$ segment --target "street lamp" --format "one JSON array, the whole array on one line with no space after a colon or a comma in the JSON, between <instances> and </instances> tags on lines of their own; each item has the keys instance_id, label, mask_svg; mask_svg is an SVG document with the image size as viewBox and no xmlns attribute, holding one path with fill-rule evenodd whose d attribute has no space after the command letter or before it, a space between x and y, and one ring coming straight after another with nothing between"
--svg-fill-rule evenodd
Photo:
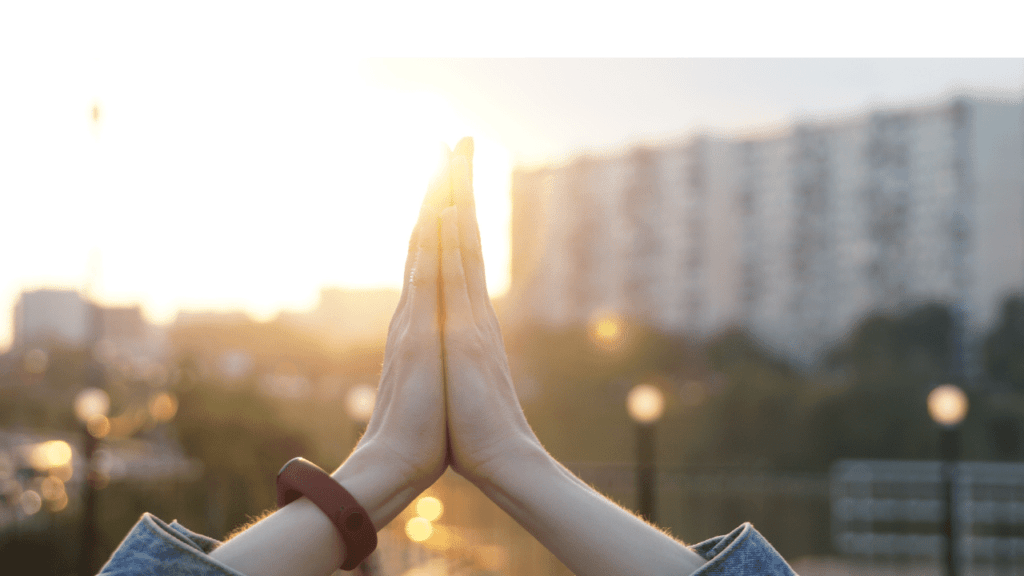
<instances>
[{"instance_id":1,"label":"street lamp","mask_svg":"<svg viewBox=\"0 0 1024 576\"><path fill-rule=\"evenodd\" d=\"M79 576L89 576L94 573L92 569L92 552L96 542L94 517L95 513L95 494L93 462L98 440L109 433L110 425L106 416L109 410L110 402L109 396L104 390L92 387L84 389L77 394L74 401L74 412L84 428L85 489L78 571Z\"/></svg>"},{"instance_id":2,"label":"street lamp","mask_svg":"<svg viewBox=\"0 0 1024 576\"><path fill-rule=\"evenodd\" d=\"M626 404L627 411L637 425L637 481L638 513L649 522L655 522L655 478L656 474L654 436L655 425L664 412L665 397L659 387L651 384L638 384L632 388L628 394Z\"/></svg>"},{"instance_id":3,"label":"street lamp","mask_svg":"<svg viewBox=\"0 0 1024 576\"><path fill-rule=\"evenodd\" d=\"M956 546L957 541L954 526L954 485L957 460L959 456L959 425L967 414L969 405L968 398L962 389L952 384L943 384L933 389L928 395L927 404L929 415L940 427L940 452L942 461L941 474L945 499L943 529L946 545L946 576L956 576L958 571L958 562Z\"/></svg>"}]
</instances>

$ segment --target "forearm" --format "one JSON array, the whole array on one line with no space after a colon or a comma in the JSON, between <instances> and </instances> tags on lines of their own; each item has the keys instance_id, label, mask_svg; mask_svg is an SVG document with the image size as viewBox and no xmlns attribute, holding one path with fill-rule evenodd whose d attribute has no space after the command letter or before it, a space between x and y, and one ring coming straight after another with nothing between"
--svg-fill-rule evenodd
<instances>
[{"instance_id":1,"label":"forearm","mask_svg":"<svg viewBox=\"0 0 1024 576\"><path fill-rule=\"evenodd\" d=\"M337 570L345 558L346 550L339 533L325 513L303 496L263 519L211 552L211 557L248 576L326 576ZM394 463L374 449L360 447L331 476L347 489L366 510L378 530L388 523L414 498L417 487L408 486L392 469Z\"/></svg>"},{"instance_id":2,"label":"forearm","mask_svg":"<svg viewBox=\"0 0 1024 576\"><path fill-rule=\"evenodd\" d=\"M589 487L561 465L538 445L525 451L518 458L505 460L501 469L487 476L498 481L476 479L479 488L541 542L574 573L580 576L613 575L689 575L704 564L704 560L691 550L612 502Z\"/></svg>"}]
</instances>

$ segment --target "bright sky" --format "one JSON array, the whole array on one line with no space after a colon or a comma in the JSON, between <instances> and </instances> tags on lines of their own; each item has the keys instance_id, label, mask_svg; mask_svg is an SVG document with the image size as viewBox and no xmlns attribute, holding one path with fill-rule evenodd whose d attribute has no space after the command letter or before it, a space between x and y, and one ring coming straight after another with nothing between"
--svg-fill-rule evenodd
<instances>
[{"instance_id":1,"label":"bright sky","mask_svg":"<svg viewBox=\"0 0 1024 576\"><path fill-rule=\"evenodd\" d=\"M509 175L513 165L561 161L583 150L606 151L628 143L672 141L700 129L729 133L784 125L793 119L931 99L960 90L993 91L1019 98L1024 82L1023 60L357 60L344 33L355 29L341 2L278 11L241 4L70 3L59 10L26 1L0 11L0 351L11 342L11 312L20 290L42 287L83 288L94 270L93 297L107 304L140 303L152 321L170 322L178 309L245 309L259 319L314 305L320 286L395 286L400 283L408 236L442 141L452 145L465 134L476 137L475 186L492 293L508 287ZM101 110L98 125L90 117L94 104Z\"/></svg>"}]
</instances>

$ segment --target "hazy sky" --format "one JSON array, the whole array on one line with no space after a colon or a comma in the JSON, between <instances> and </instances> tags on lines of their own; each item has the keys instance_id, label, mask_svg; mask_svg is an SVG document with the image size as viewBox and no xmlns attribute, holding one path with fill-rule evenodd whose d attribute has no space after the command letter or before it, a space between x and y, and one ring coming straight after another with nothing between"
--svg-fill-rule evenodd
<instances>
[{"instance_id":1,"label":"hazy sky","mask_svg":"<svg viewBox=\"0 0 1024 576\"><path fill-rule=\"evenodd\" d=\"M322 285L393 286L400 283L407 238L441 141L452 145L464 134L477 138L476 187L491 290L504 291L508 282L508 175L515 163L560 162L583 150L608 151L626 143L674 141L698 130L732 134L782 127L794 119L856 113L875 107L933 100L959 91L992 92L1019 99L1024 85L1024 60L358 60L338 27L341 2L282 13L249 5L186 3L157 9L146 3L118 4L117 10L72 4L57 12L31 2L0 10L0 350L10 342L10 313L20 290L50 286L82 288L93 269L93 296L102 303L141 303L150 319L166 323L181 308L245 309L259 318L312 306ZM100 107L99 123L91 121L93 105Z\"/></svg>"}]
</instances>

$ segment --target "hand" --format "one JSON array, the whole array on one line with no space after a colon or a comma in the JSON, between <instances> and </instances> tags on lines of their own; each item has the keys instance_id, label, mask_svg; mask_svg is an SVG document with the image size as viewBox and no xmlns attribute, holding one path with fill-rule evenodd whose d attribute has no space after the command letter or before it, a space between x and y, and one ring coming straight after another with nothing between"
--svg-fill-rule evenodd
<instances>
[{"instance_id":1,"label":"hand","mask_svg":"<svg viewBox=\"0 0 1024 576\"><path fill-rule=\"evenodd\" d=\"M444 315L443 334L445 358L448 431L451 449L450 464L460 474L477 483L499 477L503 468L528 452L544 452L542 447L528 424L516 395L498 322L487 292L483 259L471 183L472 140L467 138L457 145L451 163L452 187L455 207L446 209L441 216L441 232Z\"/></svg>"},{"instance_id":2,"label":"hand","mask_svg":"<svg viewBox=\"0 0 1024 576\"><path fill-rule=\"evenodd\" d=\"M446 467L446 429L439 301L439 258L438 219L441 208L447 203L450 191L449 168L447 163L428 189L409 247L402 295L389 329L384 365L375 408L366 432L351 455L332 475L367 511L375 528L380 530L440 476ZM332 573L348 554L339 533L326 515L306 498L299 498L246 530L211 552L211 557L249 576L313 576Z\"/></svg>"},{"instance_id":3,"label":"hand","mask_svg":"<svg viewBox=\"0 0 1024 576\"><path fill-rule=\"evenodd\" d=\"M543 448L526 421L515 392L497 319L488 297L471 186L472 140L460 141L451 165L455 206L441 213L443 333L450 466L467 478L541 542L574 573L582 576L615 574L648 575L673 573L691 574L704 563L699 555L600 495L559 464Z\"/></svg>"},{"instance_id":4,"label":"hand","mask_svg":"<svg viewBox=\"0 0 1024 576\"><path fill-rule=\"evenodd\" d=\"M352 456L334 475L344 486L344 468L366 469L374 466L382 468L393 481L388 502L373 523L379 530L420 493L438 479L446 467L446 430L439 301L439 260L438 219L441 208L447 204L450 187L447 162L430 184L411 238L405 270L403 291L388 331L382 374L372 417ZM364 462L364 466L348 466L354 461Z\"/></svg>"}]
</instances>

